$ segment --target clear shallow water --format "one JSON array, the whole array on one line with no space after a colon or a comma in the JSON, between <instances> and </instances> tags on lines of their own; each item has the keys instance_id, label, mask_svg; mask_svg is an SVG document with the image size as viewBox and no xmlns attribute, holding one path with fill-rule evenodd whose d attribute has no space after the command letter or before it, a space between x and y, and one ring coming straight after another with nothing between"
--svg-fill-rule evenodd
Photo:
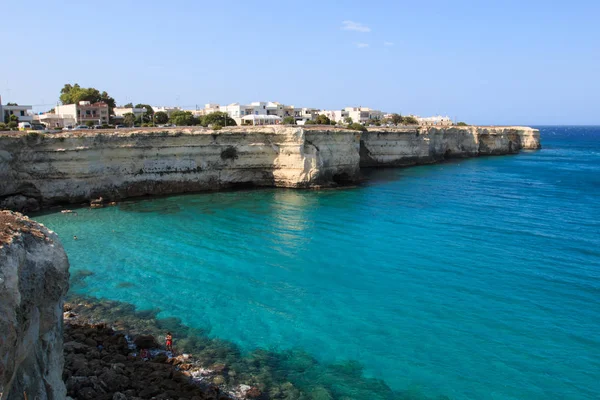
<instances>
[{"instance_id":1,"label":"clear shallow water","mask_svg":"<svg viewBox=\"0 0 600 400\"><path fill-rule=\"evenodd\" d=\"M88 269L95 273L72 287L75 292L132 303L141 308L161 308L161 316L177 316L190 326L210 329L210 335L232 341L248 352L258 347L277 350L300 348L324 363L357 360L364 368L363 375L383 379L393 390L410 390L429 396L445 395L455 399L600 399L600 128L542 127L543 150L514 156L488 157L414 168L371 171L368 185L350 190L320 191L264 190L191 195L121 203L118 207L78 211L78 216L55 213L35 217L61 235L74 273Z\"/></svg>"}]
</instances>

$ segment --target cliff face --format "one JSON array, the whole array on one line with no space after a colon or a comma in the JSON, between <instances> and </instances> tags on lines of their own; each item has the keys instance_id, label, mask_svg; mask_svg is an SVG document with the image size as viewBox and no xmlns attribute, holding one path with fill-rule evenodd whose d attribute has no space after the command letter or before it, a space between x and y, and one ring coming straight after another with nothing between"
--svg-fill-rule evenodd
<instances>
[{"instance_id":1,"label":"cliff face","mask_svg":"<svg viewBox=\"0 0 600 400\"><path fill-rule=\"evenodd\" d=\"M148 129L141 131L82 132L40 136L34 135L0 136L0 207L22 210L32 210L58 203L75 203L101 196L109 200L117 200L129 197L214 190L244 185L303 188L333 184L337 180L351 180L357 178L359 171L359 137L355 131L339 129L309 129L297 127L240 127L214 131L202 128Z\"/></svg>"},{"instance_id":2,"label":"cliff face","mask_svg":"<svg viewBox=\"0 0 600 400\"><path fill-rule=\"evenodd\" d=\"M419 164L433 163L449 158L472 157L482 155L494 155L518 153L522 149L540 149L539 131L535 129L522 127L469 127L421 127L391 128L371 129L362 135L360 151L360 167L389 166L403 166Z\"/></svg>"},{"instance_id":3,"label":"cliff face","mask_svg":"<svg viewBox=\"0 0 600 400\"><path fill-rule=\"evenodd\" d=\"M223 189L243 185L300 188L320 187L355 181L359 177L360 167L411 165L436 162L447 158L516 153L521 149L539 148L539 131L529 128L437 127L375 128L363 133L346 129L321 126L309 127L237 127L214 131L203 128L144 128L140 130L74 132L51 135L0 135L0 208L29 211L59 203L85 202L101 196L107 200L118 200L136 196L169 194Z\"/></svg>"},{"instance_id":4,"label":"cliff face","mask_svg":"<svg viewBox=\"0 0 600 400\"><path fill-rule=\"evenodd\" d=\"M56 235L40 225L19 214L0 210L0 392L2 400L31 399L61 399L65 397L66 391L62 378L63 364L63 296L67 293L69 273L67 257Z\"/></svg>"}]
</instances>

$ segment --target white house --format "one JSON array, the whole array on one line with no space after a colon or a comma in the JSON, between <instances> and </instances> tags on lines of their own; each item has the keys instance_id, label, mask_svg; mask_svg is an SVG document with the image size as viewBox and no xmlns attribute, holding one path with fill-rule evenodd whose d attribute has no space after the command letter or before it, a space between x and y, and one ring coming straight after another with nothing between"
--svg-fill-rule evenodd
<instances>
[{"instance_id":1,"label":"white house","mask_svg":"<svg viewBox=\"0 0 600 400\"><path fill-rule=\"evenodd\" d=\"M341 110L323 110L319 113L326 115L330 119L334 120L337 122L344 122L347 117L351 118L352 122L363 123L367 123L372 120L378 120L383 119L384 113L378 110L374 110L369 108L363 107L347 107Z\"/></svg>"},{"instance_id":2,"label":"white house","mask_svg":"<svg viewBox=\"0 0 600 400\"><path fill-rule=\"evenodd\" d=\"M417 116L415 117L420 125L431 126L445 126L452 125L453 123L450 117L438 115L439 116L425 117L419 117Z\"/></svg>"},{"instance_id":3,"label":"white house","mask_svg":"<svg viewBox=\"0 0 600 400\"><path fill-rule=\"evenodd\" d=\"M0 96L0 114L2 117L0 122L9 122L11 116L14 115L18 118L18 122L33 122L33 117L31 114L32 106L26 105L2 105L1 98Z\"/></svg>"},{"instance_id":4,"label":"white house","mask_svg":"<svg viewBox=\"0 0 600 400\"><path fill-rule=\"evenodd\" d=\"M345 110L322 110L320 113L326 116L331 120L335 121L336 122L344 122L345 118L349 117L349 112Z\"/></svg>"},{"instance_id":5,"label":"white house","mask_svg":"<svg viewBox=\"0 0 600 400\"><path fill-rule=\"evenodd\" d=\"M143 114L148 114L148 110L145 109L147 108L127 107L116 107L113 109L115 117L124 117L124 115L129 113L133 113L136 118L140 117Z\"/></svg>"},{"instance_id":6,"label":"white house","mask_svg":"<svg viewBox=\"0 0 600 400\"><path fill-rule=\"evenodd\" d=\"M156 106L152 106L154 113L160 112L164 112L165 113L170 117L173 112L177 111L181 111L183 110L179 107L174 107Z\"/></svg>"},{"instance_id":7,"label":"white house","mask_svg":"<svg viewBox=\"0 0 600 400\"><path fill-rule=\"evenodd\" d=\"M346 107L344 110L348 112L348 116L352 119L353 122L363 123L367 123L371 120L378 120L383 119L384 113L378 110L374 110L366 107Z\"/></svg>"},{"instance_id":8,"label":"white house","mask_svg":"<svg viewBox=\"0 0 600 400\"><path fill-rule=\"evenodd\" d=\"M227 113L238 125L241 125L243 117L250 115L267 115L267 102L254 102L249 105L242 105L238 103L234 103L224 106L220 106L216 107L212 103L209 108L205 108L205 114L208 114L212 112L219 111Z\"/></svg>"},{"instance_id":9,"label":"white house","mask_svg":"<svg viewBox=\"0 0 600 400\"><path fill-rule=\"evenodd\" d=\"M89 122L100 125L109 123L109 108L108 104L103 102L91 103L88 101L81 101L77 104L71 104L56 106L54 113L64 120L65 125L85 124ZM66 121L76 121L73 123L66 123Z\"/></svg>"}]
</instances>

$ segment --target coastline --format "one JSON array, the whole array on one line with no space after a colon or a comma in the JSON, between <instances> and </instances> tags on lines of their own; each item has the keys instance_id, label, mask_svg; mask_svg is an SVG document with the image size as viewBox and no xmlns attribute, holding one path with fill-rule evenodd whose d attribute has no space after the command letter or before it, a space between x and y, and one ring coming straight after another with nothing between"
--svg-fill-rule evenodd
<instances>
[{"instance_id":1,"label":"coastline","mask_svg":"<svg viewBox=\"0 0 600 400\"><path fill-rule=\"evenodd\" d=\"M289 126L225 128L216 132L205 128L149 128L118 131L71 132L52 135L32 134L12 135L0 134L0 207L19 211L30 212L59 205L88 203L97 198L110 202L147 196L205 192L240 188L261 187L316 189L343 187L361 181L361 168L382 167L399 167L436 163L449 159L518 153L522 149L540 149L539 130L525 127L428 127L372 128L364 132L329 126L297 127Z\"/></svg>"}]
</instances>

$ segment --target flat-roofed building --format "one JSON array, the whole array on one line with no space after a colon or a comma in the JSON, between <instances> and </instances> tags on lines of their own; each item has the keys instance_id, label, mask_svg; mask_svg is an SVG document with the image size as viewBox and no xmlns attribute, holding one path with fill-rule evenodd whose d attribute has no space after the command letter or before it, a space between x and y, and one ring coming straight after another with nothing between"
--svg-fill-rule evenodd
<instances>
[{"instance_id":1,"label":"flat-roofed building","mask_svg":"<svg viewBox=\"0 0 600 400\"><path fill-rule=\"evenodd\" d=\"M28 105L17 105L13 104L9 105L2 105L1 98L0 96L0 114L2 117L0 122L10 122L10 118L14 115L18 120L18 122L33 122L33 115L31 114L32 106Z\"/></svg>"},{"instance_id":2,"label":"flat-roofed building","mask_svg":"<svg viewBox=\"0 0 600 400\"><path fill-rule=\"evenodd\" d=\"M79 103L56 106L54 113L60 116L64 119L74 120L76 124L86 124L91 123L99 125L108 124L109 122L109 107L107 103L101 102L92 103L88 101L80 101Z\"/></svg>"}]
</instances>

